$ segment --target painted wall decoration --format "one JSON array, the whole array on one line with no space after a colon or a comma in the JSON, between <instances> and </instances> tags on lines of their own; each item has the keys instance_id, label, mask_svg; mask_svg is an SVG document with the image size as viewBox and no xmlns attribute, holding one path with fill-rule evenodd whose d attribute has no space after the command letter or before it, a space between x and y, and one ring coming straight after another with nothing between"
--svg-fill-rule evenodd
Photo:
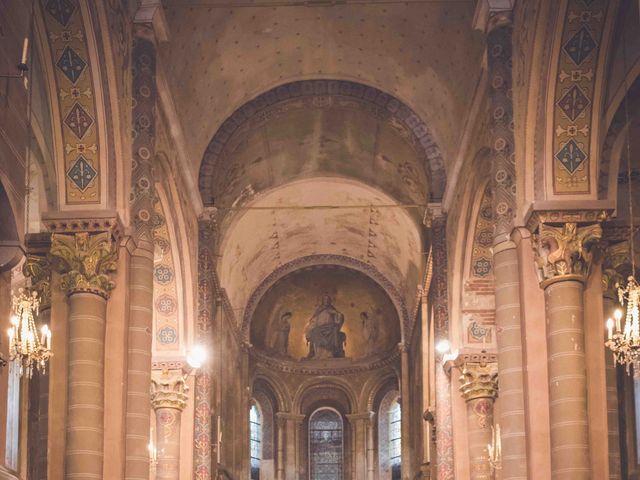
<instances>
[{"instance_id":1,"label":"painted wall decoration","mask_svg":"<svg viewBox=\"0 0 640 480\"><path fill-rule=\"evenodd\" d=\"M178 295L176 277L176 267L170 234L163 206L157 195L154 200L154 209L150 221L153 228L154 242L154 293L153 303L154 331L155 335L154 342L155 350L161 352L179 350L180 346L180 335Z\"/></svg>"},{"instance_id":2,"label":"painted wall decoration","mask_svg":"<svg viewBox=\"0 0 640 480\"><path fill-rule=\"evenodd\" d=\"M487 184L482 197L474 227L473 242L471 256L470 277L475 278L487 278L493 274L492 258L493 256L491 249L493 242L493 222L491 185Z\"/></svg>"},{"instance_id":3,"label":"painted wall decoration","mask_svg":"<svg viewBox=\"0 0 640 480\"><path fill-rule=\"evenodd\" d=\"M60 110L64 151L65 198L67 204L99 203L101 199L100 183L99 140L96 116L97 109L95 92L92 82L92 67L87 42L87 37L79 5L76 0L41 0L43 18L50 47Z\"/></svg>"},{"instance_id":4,"label":"painted wall decoration","mask_svg":"<svg viewBox=\"0 0 640 480\"><path fill-rule=\"evenodd\" d=\"M260 300L255 310L251 328L251 344L267 354L305 361L340 358L345 357L350 359L361 358L395 350L400 338L400 323L395 307L382 288L363 274L350 269L333 266L319 265L314 267L297 270L285 276L271 287Z\"/></svg>"},{"instance_id":5,"label":"painted wall decoration","mask_svg":"<svg viewBox=\"0 0 640 480\"><path fill-rule=\"evenodd\" d=\"M563 26L556 79L553 115L552 141L553 169L553 194L591 194L591 178L595 173L595 155L591 143L593 123L594 95L598 64L599 49L602 41L608 0L569 0Z\"/></svg>"}]
</instances>

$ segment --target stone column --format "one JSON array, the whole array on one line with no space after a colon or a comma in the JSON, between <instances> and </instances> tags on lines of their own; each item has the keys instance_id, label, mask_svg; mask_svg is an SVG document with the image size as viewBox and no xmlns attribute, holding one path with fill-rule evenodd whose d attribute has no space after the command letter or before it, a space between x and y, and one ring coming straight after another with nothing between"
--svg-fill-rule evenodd
<instances>
[{"instance_id":1,"label":"stone column","mask_svg":"<svg viewBox=\"0 0 640 480\"><path fill-rule=\"evenodd\" d=\"M107 232L91 234L85 232L73 234L52 234L50 257L52 266L61 273L61 286L69 297L68 324L68 357L66 436L65 453L65 480L75 480L82 478L102 478L103 469L104 395L104 344L107 300L114 285L108 275L115 270L117 252L111 234Z\"/></svg>"},{"instance_id":2,"label":"stone column","mask_svg":"<svg viewBox=\"0 0 640 480\"><path fill-rule=\"evenodd\" d=\"M607 404L609 480L619 480L621 476L621 462L619 420L617 374L613 353L610 349L606 347L605 352L606 398ZM621 272L622 268L626 267L630 268L630 250L628 242L622 242L608 246L605 251L602 268L603 306L603 319L614 318L614 311L619 307L616 284L625 285L625 277ZM607 340L607 331L603 329L605 341Z\"/></svg>"},{"instance_id":3,"label":"stone column","mask_svg":"<svg viewBox=\"0 0 640 480\"><path fill-rule=\"evenodd\" d=\"M195 335L197 342L207 348L213 344L213 325L215 313L216 284L215 279L216 235L216 208L207 207L199 220L198 255L198 314ZM195 410L194 431L194 480L209 480L217 478L217 458L212 458L212 420L215 416L212 403L213 391L212 369L210 362L206 362L198 371L195 379L194 406ZM216 456L220 455L220 446L216 440L215 446ZM215 436L220 435L216 430Z\"/></svg>"},{"instance_id":4,"label":"stone column","mask_svg":"<svg viewBox=\"0 0 640 480\"><path fill-rule=\"evenodd\" d=\"M461 375L459 379L461 383L460 391L467 405L467 419L470 469L470 480L489 480L493 478L489 461L487 445L491 444L492 434L494 402L498 394L498 367L495 355L483 355L466 356L472 358L464 358L460 367Z\"/></svg>"},{"instance_id":5,"label":"stone column","mask_svg":"<svg viewBox=\"0 0 640 480\"><path fill-rule=\"evenodd\" d=\"M352 444L353 448L352 452L353 464L352 474L354 478L363 479L367 478L367 466L366 462L367 452L367 425L370 419L370 412L365 412L367 413L347 414L346 416L351 426L353 440Z\"/></svg>"},{"instance_id":6,"label":"stone column","mask_svg":"<svg viewBox=\"0 0 640 480\"><path fill-rule=\"evenodd\" d=\"M284 475L284 480L299 480L300 474L299 447L300 440L299 435L300 428L305 417L304 415L294 414L286 412L278 412L277 417L284 425L284 446L284 464L286 465Z\"/></svg>"},{"instance_id":7,"label":"stone column","mask_svg":"<svg viewBox=\"0 0 640 480\"><path fill-rule=\"evenodd\" d=\"M487 23L487 49L489 94L490 104L489 109L492 151L491 171L492 175L493 211L495 226L493 244L493 263L495 282L495 295L498 359L502 401L500 415L503 443L503 467L501 473L503 480L525 479L527 475L523 362L520 309L520 287L516 246L511 240L516 208L516 188L515 145L513 125L512 72L512 28L510 11L491 11Z\"/></svg>"},{"instance_id":8,"label":"stone column","mask_svg":"<svg viewBox=\"0 0 640 480\"><path fill-rule=\"evenodd\" d=\"M281 413L276 413L277 442L276 447L276 480L284 480L285 478L284 449L285 435L285 419L279 414Z\"/></svg>"},{"instance_id":9,"label":"stone column","mask_svg":"<svg viewBox=\"0 0 640 480\"><path fill-rule=\"evenodd\" d=\"M375 434L376 428L376 420L377 418L375 412L369 412L369 416L367 424L367 476L367 480L375 480L377 466L376 461L376 438Z\"/></svg>"},{"instance_id":10,"label":"stone column","mask_svg":"<svg viewBox=\"0 0 640 480\"><path fill-rule=\"evenodd\" d=\"M182 370L153 371L151 383L151 405L155 411L156 423L156 447L157 455L156 480L179 480L180 474L180 438L181 414L186 405L188 398L187 394L188 388L185 382L185 376Z\"/></svg>"},{"instance_id":11,"label":"stone column","mask_svg":"<svg viewBox=\"0 0 640 480\"><path fill-rule=\"evenodd\" d=\"M35 414L36 418L30 419L29 426L34 428L33 437L31 430L29 434L28 447L31 452L36 450L37 454L28 456L30 478L34 480L47 480L48 448L48 411L49 389L49 364L44 372L36 371L36 380L30 384L29 388L38 388L35 393L36 404L32 410L31 404L29 410ZM37 235L37 241L32 242L29 238L29 250L32 250L32 244L36 243L44 248L34 248L39 250L39 254L28 254L23 267L24 276L31 279L31 286L38 294L40 301L40 309L37 321L39 328L43 325L51 326L51 267L50 263L44 254L50 247L49 235L46 233L46 241L42 235Z\"/></svg>"},{"instance_id":12,"label":"stone column","mask_svg":"<svg viewBox=\"0 0 640 480\"><path fill-rule=\"evenodd\" d=\"M550 417L551 463L552 478L566 480L591 479L589 443L584 327L584 309L583 304L584 286L592 261L590 247L601 239L602 231L598 224L580 228L574 223L567 223L562 227L554 227L542 224L536 239L537 263L542 287L545 293L545 306L547 321Z\"/></svg>"},{"instance_id":13,"label":"stone column","mask_svg":"<svg viewBox=\"0 0 640 480\"><path fill-rule=\"evenodd\" d=\"M411 444L411 427L410 406L410 392L409 363L409 355L408 346L403 342L398 345L400 351L401 359L401 396L400 400L401 404L401 467L403 476L413 475L411 460L412 462L413 453L410 448Z\"/></svg>"},{"instance_id":14,"label":"stone column","mask_svg":"<svg viewBox=\"0 0 640 480\"><path fill-rule=\"evenodd\" d=\"M432 303L434 311L434 338L436 345L439 341L449 339L448 295L446 225L446 218L436 205L431 210L431 219L433 263ZM438 480L454 480L454 460L451 391L450 379L443 368L442 357L438 355L435 359L435 388L436 412L435 416L436 430L436 467Z\"/></svg>"},{"instance_id":15,"label":"stone column","mask_svg":"<svg viewBox=\"0 0 640 480\"><path fill-rule=\"evenodd\" d=\"M155 154L155 122L156 110L155 49L152 31L148 25L136 25L132 54L133 69L132 82L133 109L132 113L133 127L132 152L132 188L130 205L134 229L132 237L135 245L130 261L129 292L128 364L127 383L125 480L147 480L149 476L149 455L148 451L150 414L149 382L151 377L151 361L153 318L153 258L154 252L152 219L155 197L153 166Z\"/></svg>"}]
</instances>

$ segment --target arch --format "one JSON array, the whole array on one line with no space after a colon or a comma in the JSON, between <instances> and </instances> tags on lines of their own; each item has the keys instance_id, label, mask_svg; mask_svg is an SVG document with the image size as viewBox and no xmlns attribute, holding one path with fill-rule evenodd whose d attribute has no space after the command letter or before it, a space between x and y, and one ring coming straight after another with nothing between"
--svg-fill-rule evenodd
<instances>
[{"instance_id":1,"label":"arch","mask_svg":"<svg viewBox=\"0 0 640 480\"><path fill-rule=\"evenodd\" d=\"M600 149L600 157L598 181L598 198L604 200L617 200L617 179L620 168L620 159L628 128L626 108L628 107L630 112L640 112L640 71L634 73L635 77L629 88L620 98L615 111L607 128L607 132L602 141ZM629 113L629 121L634 117Z\"/></svg>"},{"instance_id":2,"label":"arch","mask_svg":"<svg viewBox=\"0 0 640 480\"><path fill-rule=\"evenodd\" d=\"M274 404L274 408L276 412L285 412L290 410L292 403L287 391L277 378L274 378L266 373L259 373L254 376L252 382L252 392L261 391L266 393Z\"/></svg>"},{"instance_id":3,"label":"arch","mask_svg":"<svg viewBox=\"0 0 640 480\"><path fill-rule=\"evenodd\" d=\"M382 397L390 390L399 390L399 378L397 374L391 372L383 375L383 376L372 379L363 389L363 395L362 397L365 401L361 403L366 406L366 410L370 412L374 412L378 409Z\"/></svg>"},{"instance_id":4,"label":"arch","mask_svg":"<svg viewBox=\"0 0 640 480\"><path fill-rule=\"evenodd\" d=\"M369 277L381 287L393 302L401 322L401 336L404 342L405 336L410 330L411 322L404 298L391 282L378 270L371 264L346 256L330 254L319 254L302 257L280 266L265 278L252 293L245 308L241 328L241 335L248 343L250 339L250 324L259 301L271 286L288 274L300 269L318 265L335 265L353 269Z\"/></svg>"},{"instance_id":5,"label":"arch","mask_svg":"<svg viewBox=\"0 0 640 480\"><path fill-rule=\"evenodd\" d=\"M294 400L292 406L293 413L302 414L308 414L315 405L319 403L326 404L329 402L344 414L356 412L358 407L357 401L357 397L348 381L341 378L333 377L318 377L307 380L299 385L294 395ZM316 397L313 401L306 401L321 389L326 389L329 394L323 398Z\"/></svg>"},{"instance_id":6,"label":"arch","mask_svg":"<svg viewBox=\"0 0 640 480\"><path fill-rule=\"evenodd\" d=\"M223 153L234 133L246 126L249 120L258 118L267 108L289 99L324 95L345 97L368 103L370 108L383 111L408 132L428 175L430 184L429 193L431 201L437 201L442 198L446 183L446 174L441 151L427 125L412 109L395 97L376 88L359 83L341 80L302 80L281 85L259 95L239 108L220 126L207 147L199 171L199 187L203 203L210 206L215 203L212 181Z\"/></svg>"}]
</instances>

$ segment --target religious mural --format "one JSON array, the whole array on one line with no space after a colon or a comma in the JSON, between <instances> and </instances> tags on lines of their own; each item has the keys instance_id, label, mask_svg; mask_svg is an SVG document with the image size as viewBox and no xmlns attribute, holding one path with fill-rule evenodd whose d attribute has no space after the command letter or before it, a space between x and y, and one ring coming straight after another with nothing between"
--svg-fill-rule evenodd
<instances>
[{"instance_id":1,"label":"religious mural","mask_svg":"<svg viewBox=\"0 0 640 480\"><path fill-rule=\"evenodd\" d=\"M251 342L255 347L272 355L302 361L364 358L386 353L395 348L400 340L398 314L384 290L372 280L360 273L346 268L325 265L297 271L284 277L266 292L258 304L251 327Z\"/></svg>"}]
</instances>

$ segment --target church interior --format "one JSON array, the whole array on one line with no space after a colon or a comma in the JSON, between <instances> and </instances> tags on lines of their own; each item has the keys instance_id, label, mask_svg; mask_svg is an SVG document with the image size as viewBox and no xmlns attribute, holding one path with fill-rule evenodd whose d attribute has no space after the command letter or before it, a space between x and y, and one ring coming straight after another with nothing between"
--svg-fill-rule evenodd
<instances>
[{"instance_id":1,"label":"church interior","mask_svg":"<svg viewBox=\"0 0 640 480\"><path fill-rule=\"evenodd\" d=\"M0 0L0 480L640 480L640 284L638 228L640 217L640 1L631 0Z\"/></svg>"}]
</instances>

